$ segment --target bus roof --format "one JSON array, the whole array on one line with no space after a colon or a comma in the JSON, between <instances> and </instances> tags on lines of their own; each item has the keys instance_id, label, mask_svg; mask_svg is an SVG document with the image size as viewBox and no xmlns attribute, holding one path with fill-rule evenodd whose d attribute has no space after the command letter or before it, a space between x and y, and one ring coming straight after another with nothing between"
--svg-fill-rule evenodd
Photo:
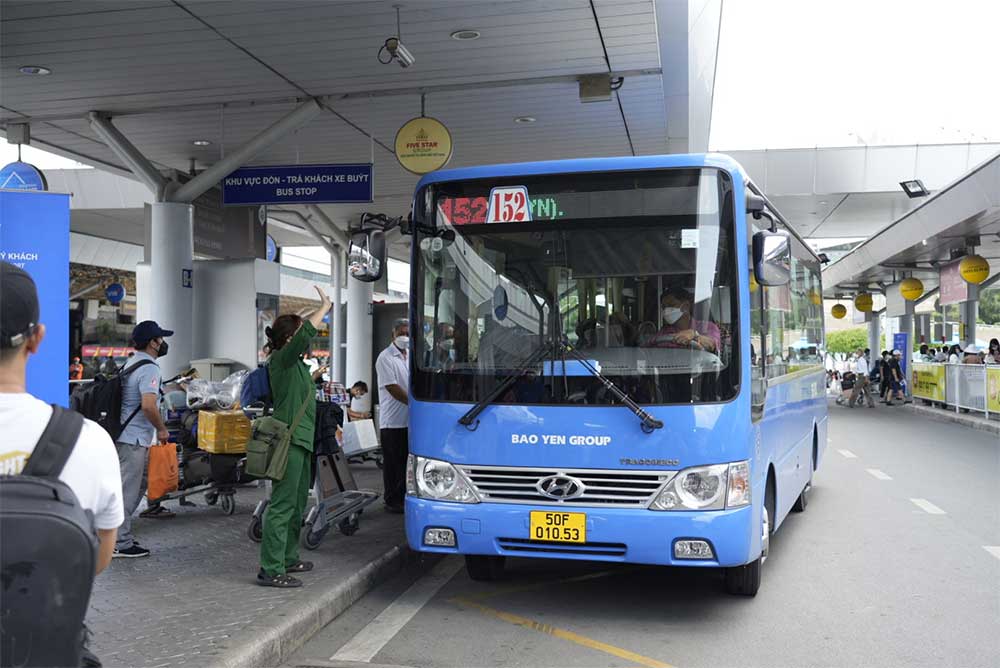
<instances>
[{"instance_id":1,"label":"bus roof","mask_svg":"<svg viewBox=\"0 0 1000 668\"><path fill-rule=\"evenodd\" d=\"M589 172L642 170L646 169L715 167L741 173L746 180L746 173L736 161L723 154L678 154L577 159L486 165L435 171L422 177L417 185L417 190L429 184L465 180Z\"/></svg>"}]
</instances>

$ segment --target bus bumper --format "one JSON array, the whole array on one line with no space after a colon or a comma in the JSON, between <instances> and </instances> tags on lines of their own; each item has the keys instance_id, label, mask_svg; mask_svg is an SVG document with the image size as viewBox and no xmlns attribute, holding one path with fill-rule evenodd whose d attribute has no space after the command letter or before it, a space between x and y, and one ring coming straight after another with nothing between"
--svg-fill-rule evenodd
<instances>
[{"instance_id":1,"label":"bus bumper","mask_svg":"<svg viewBox=\"0 0 1000 668\"><path fill-rule=\"evenodd\" d=\"M536 558L575 559L678 566L739 566L759 557L759 540L752 540L754 530L759 532L759 522L751 522L755 506L719 511L659 511L597 507L562 507L488 503L470 504L439 502L408 496L406 500L406 530L409 546L415 551L451 554L468 554ZM529 514L532 510L586 513L586 544L560 543L540 543L529 540ZM674 557L674 544L678 539L702 540L711 545L714 559L680 559ZM456 547L440 547L425 545L425 531L430 528L451 529L455 533Z\"/></svg>"}]
</instances>

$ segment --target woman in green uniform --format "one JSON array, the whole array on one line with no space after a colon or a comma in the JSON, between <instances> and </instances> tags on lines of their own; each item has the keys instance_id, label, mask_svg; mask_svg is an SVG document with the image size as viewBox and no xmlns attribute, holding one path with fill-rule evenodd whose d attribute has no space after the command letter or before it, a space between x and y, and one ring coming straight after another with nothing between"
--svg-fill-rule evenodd
<instances>
[{"instance_id":1,"label":"woman in green uniform","mask_svg":"<svg viewBox=\"0 0 1000 668\"><path fill-rule=\"evenodd\" d=\"M261 567L257 579L259 585L285 588L300 587L303 582L289 574L312 571L313 563L299 560L298 540L303 514L309 494L316 408L314 383L308 367L301 359L331 305L326 293L317 286L321 307L305 319L297 315L281 315L267 331L269 355L268 365L274 417L293 427L286 470L282 480L273 482L270 502L264 516L260 560Z\"/></svg>"}]
</instances>

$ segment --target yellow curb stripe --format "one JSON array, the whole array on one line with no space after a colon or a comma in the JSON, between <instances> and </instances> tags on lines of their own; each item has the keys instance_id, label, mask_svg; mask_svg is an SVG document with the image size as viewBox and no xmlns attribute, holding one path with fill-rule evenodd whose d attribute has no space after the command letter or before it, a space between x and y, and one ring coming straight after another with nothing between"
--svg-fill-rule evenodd
<instances>
[{"instance_id":1,"label":"yellow curb stripe","mask_svg":"<svg viewBox=\"0 0 1000 668\"><path fill-rule=\"evenodd\" d=\"M582 635L510 613L491 608L471 600L460 598L455 598L450 600L459 605L475 609L485 614L515 625L568 641L585 647L611 655L647 668L675 668L670 664L666 663L611 645L592 639Z\"/></svg>"}]
</instances>

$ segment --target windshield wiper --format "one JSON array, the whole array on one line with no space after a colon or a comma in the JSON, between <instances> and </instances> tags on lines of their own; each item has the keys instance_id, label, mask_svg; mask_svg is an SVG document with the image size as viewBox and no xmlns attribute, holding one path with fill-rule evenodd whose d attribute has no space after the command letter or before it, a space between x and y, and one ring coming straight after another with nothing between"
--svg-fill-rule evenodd
<instances>
[{"instance_id":1,"label":"windshield wiper","mask_svg":"<svg viewBox=\"0 0 1000 668\"><path fill-rule=\"evenodd\" d=\"M634 401L627 393L622 390L593 366L587 358L579 352L569 343L568 338L564 336L558 345L560 349L574 358L595 377L623 404L631 410L642 421L641 428L647 434L664 426L662 421L652 416ZM563 363L565 372L565 360Z\"/></svg>"},{"instance_id":2,"label":"windshield wiper","mask_svg":"<svg viewBox=\"0 0 1000 668\"><path fill-rule=\"evenodd\" d=\"M487 406L495 401L515 383L522 376L552 352L552 345L548 341L537 349L513 372L507 376L485 397L478 402L457 421L474 432L479 424L477 417Z\"/></svg>"}]
</instances>

